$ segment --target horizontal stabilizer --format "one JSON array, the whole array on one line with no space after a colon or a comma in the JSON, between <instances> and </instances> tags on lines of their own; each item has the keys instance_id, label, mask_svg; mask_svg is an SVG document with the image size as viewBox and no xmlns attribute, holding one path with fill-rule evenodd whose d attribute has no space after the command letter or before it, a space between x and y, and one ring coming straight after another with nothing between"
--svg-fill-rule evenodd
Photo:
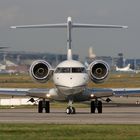
<instances>
[{"instance_id":1,"label":"horizontal stabilizer","mask_svg":"<svg viewBox=\"0 0 140 140\"><path fill-rule=\"evenodd\" d=\"M12 29L21 28L66 28L67 26L67 24L65 23L61 23L63 24L46 24L32 25L25 25L17 26L13 26L9 27ZM72 26L70 27L75 28L122 28L127 29L128 27L129 26L114 25L109 25L95 24L72 24Z\"/></svg>"},{"instance_id":2,"label":"horizontal stabilizer","mask_svg":"<svg viewBox=\"0 0 140 140\"><path fill-rule=\"evenodd\" d=\"M129 26L115 25L110 25L96 24L73 24L73 27L80 28L122 28L127 29L128 27Z\"/></svg>"},{"instance_id":3,"label":"horizontal stabilizer","mask_svg":"<svg viewBox=\"0 0 140 140\"><path fill-rule=\"evenodd\" d=\"M17 26L13 26L9 27L12 29L21 28L63 28L67 27L67 24L66 23L62 24L64 23L60 24L46 24L32 25L25 25Z\"/></svg>"}]
</instances>

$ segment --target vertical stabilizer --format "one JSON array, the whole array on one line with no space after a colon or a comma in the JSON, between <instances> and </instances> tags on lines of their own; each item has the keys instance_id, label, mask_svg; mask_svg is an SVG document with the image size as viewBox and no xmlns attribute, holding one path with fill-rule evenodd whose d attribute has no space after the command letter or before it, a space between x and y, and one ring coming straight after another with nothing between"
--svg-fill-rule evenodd
<instances>
[{"instance_id":1,"label":"vertical stabilizer","mask_svg":"<svg viewBox=\"0 0 140 140\"><path fill-rule=\"evenodd\" d=\"M69 49L67 51L67 60L72 60L72 51L73 50Z\"/></svg>"},{"instance_id":2,"label":"vertical stabilizer","mask_svg":"<svg viewBox=\"0 0 140 140\"><path fill-rule=\"evenodd\" d=\"M93 58L97 57L96 56L93 51L93 48L91 47L89 47L89 58L93 59Z\"/></svg>"},{"instance_id":3,"label":"vertical stabilizer","mask_svg":"<svg viewBox=\"0 0 140 140\"><path fill-rule=\"evenodd\" d=\"M70 60L72 59L72 52L71 48L72 40L71 36L72 26L72 21L71 17L68 17L67 20L67 59Z\"/></svg>"}]
</instances>

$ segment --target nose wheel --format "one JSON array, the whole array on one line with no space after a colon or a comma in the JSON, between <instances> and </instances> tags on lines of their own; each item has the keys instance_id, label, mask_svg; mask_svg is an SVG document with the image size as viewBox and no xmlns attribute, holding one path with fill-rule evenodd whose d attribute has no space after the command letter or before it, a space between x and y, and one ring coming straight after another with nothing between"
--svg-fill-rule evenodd
<instances>
[{"instance_id":1,"label":"nose wheel","mask_svg":"<svg viewBox=\"0 0 140 140\"><path fill-rule=\"evenodd\" d=\"M67 107L66 112L68 114L75 114L76 112L74 107L69 107L71 106Z\"/></svg>"},{"instance_id":2,"label":"nose wheel","mask_svg":"<svg viewBox=\"0 0 140 140\"><path fill-rule=\"evenodd\" d=\"M69 105L66 109L66 113L69 114L75 114L76 112L75 108L71 105L73 105L73 101L70 100L69 103Z\"/></svg>"}]
</instances>

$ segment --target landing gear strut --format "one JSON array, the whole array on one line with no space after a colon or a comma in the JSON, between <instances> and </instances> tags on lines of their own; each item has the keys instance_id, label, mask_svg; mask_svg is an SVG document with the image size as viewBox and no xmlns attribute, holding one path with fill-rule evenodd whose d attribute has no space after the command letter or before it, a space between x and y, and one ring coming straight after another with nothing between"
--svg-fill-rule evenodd
<instances>
[{"instance_id":1,"label":"landing gear strut","mask_svg":"<svg viewBox=\"0 0 140 140\"><path fill-rule=\"evenodd\" d=\"M68 107L66 109L66 113L69 114L75 114L76 112L75 108L72 106L73 102L73 101L70 100L69 103Z\"/></svg>"},{"instance_id":2,"label":"landing gear strut","mask_svg":"<svg viewBox=\"0 0 140 140\"><path fill-rule=\"evenodd\" d=\"M50 105L49 101L45 101L45 99L41 100L43 101L39 101L38 108L38 113L42 113L43 111L44 108L46 113L50 113Z\"/></svg>"},{"instance_id":3,"label":"landing gear strut","mask_svg":"<svg viewBox=\"0 0 140 140\"><path fill-rule=\"evenodd\" d=\"M95 101L91 101L91 113L95 113L96 108L98 112L98 113L102 113L102 102L100 101L97 100L99 99L95 99Z\"/></svg>"}]
</instances>

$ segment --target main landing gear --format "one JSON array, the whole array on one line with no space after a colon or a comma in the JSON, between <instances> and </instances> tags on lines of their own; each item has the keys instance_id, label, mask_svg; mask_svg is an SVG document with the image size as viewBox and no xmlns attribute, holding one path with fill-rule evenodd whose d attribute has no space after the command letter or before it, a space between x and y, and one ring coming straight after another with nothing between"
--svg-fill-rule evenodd
<instances>
[{"instance_id":1,"label":"main landing gear","mask_svg":"<svg viewBox=\"0 0 140 140\"><path fill-rule=\"evenodd\" d=\"M66 109L66 113L69 114L75 114L76 112L75 108L72 106L73 102L71 99L68 104L68 107Z\"/></svg>"},{"instance_id":2,"label":"main landing gear","mask_svg":"<svg viewBox=\"0 0 140 140\"><path fill-rule=\"evenodd\" d=\"M44 99L40 101L39 100L38 109L38 113L42 113L43 111L43 109L45 109L45 113L50 113L50 102L49 101L45 101L45 99Z\"/></svg>"},{"instance_id":3,"label":"main landing gear","mask_svg":"<svg viewBox=\"0 0 140 140\"><path fill-rule=\"evenodd\" d=\"M38 106L38 113L43 113L43 109L44 109L46 113L50 113L50 102L45 100L45 99L41 100L40 99ZM95 112L97 108L98 113L102 113L102 102L97 99L93 100L95 101L91 101L91 113L95 113ZM75 114L76 112L75 108L71 105L73 105L73 101L71 99L68 104L68 107L66 109L66 113L69 114Z\"/></svg>"},{"instance_id":4,"label":"main landing gear","mask_svg":"<svg viewBox=\"0 0 140 140\"><path fill-rule=\"evenodd\" d=\"M96 108L98 112L98 113L102 113L102 102L100 101L97 100L99 99L95 99L95 101L91 101L91 113L95 113Z\"/></svg>"}]
</instances>

